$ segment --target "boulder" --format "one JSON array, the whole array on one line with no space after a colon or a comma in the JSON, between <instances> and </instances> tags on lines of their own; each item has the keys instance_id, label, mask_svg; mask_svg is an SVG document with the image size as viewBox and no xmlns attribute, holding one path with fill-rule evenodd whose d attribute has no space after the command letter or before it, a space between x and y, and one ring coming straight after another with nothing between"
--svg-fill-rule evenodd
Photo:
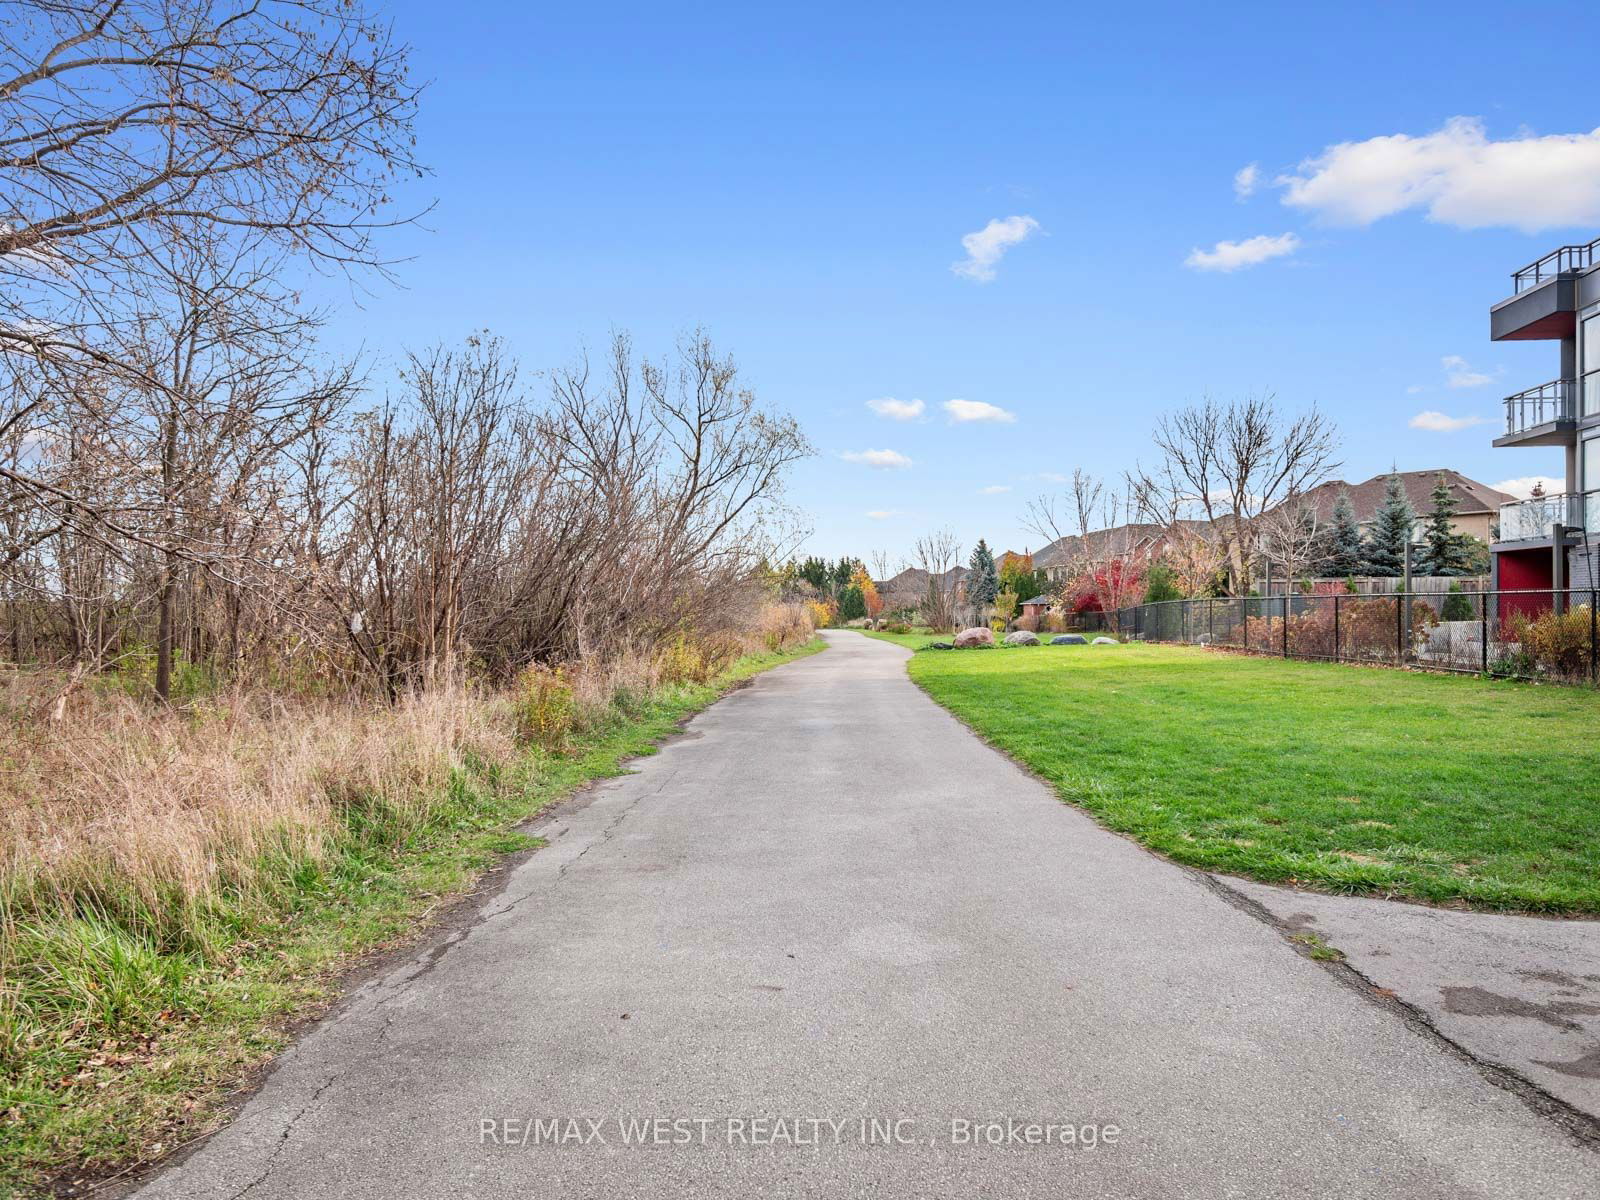
<instances>
[{"instance_id":1,"label":"boulder","mask_svg":"<svg viewBox=\"0 0 1600 1200\"><path fill-rule=\"evenodd\" d=\"M1035 646L1040 644L1036 635L1030 631L1018 630L1007 635L1004 639L1005 644L1015 646Z\"/></svg>"},{"instance_id":2,"label":"boulder","mask_svg":"<svg viewBox=\"0 0 1600 1200\"><path fill-rule=\"evenodd\" d=\"M1101 636L1093 639L1091 645L1116 645L1121 644L1114 638Z\"/></svg>"},{"instance_id":3,"label":"boulder","mask_svg":"<svg viewBox=\"0 0 1600 1200\"><path fill-rule=\"evenodd\" d=\"M957 634L954 640L954 648L972 648L994 646L994 637L992 631L986 627L973 627L963 630Z\"/></svg>"},{"instance_id":4,"label":"boulder","mask_svg":"<svg viewBox=\"0 0 1600 1200\"><path fill-rule=\"evenodd\" d=\"M1078 634L1062 634L1052 638L1050 644L1053 645L1084 645L1088 644L1086 638Z\"/></svg>"},{"instance_id":5,"label":"boulder","mask_svg":"<svg viewBox=\"0 0 1600 1200\"><path fill-rule=\"evenodd\" d=\"M953 643L946 641L936 641L929 644L928 649L935 650L949 650L954 649Z\"/></svg>"}]
</instances>

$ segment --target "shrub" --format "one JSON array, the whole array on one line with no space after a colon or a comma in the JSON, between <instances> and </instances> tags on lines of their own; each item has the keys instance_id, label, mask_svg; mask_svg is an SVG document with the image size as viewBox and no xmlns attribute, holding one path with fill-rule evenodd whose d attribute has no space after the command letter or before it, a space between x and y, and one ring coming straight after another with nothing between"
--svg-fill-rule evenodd
<instances>
[{"instance_id":1,"label":"shrub","mask_svg":"<svg viewBox=\"0 0 1600 1200\"><path fill-rule=\"evenodd\" d=\"M519 677L517 691L517 722L519 739L553 752L562 752L566 747L576 719L577 706L572 682L563 668L535 664L525 669Z\"/></svg>"},{"instance_id":2,"label":"shrub","mask_svg":"<svg viewBox=\"0 0 1600 1200\"><path fill-rule=\"evenodd\" d=\"M1508 650L1490 662L1487 673L1490 678L1503 679L1526 678L1536 673L1536 664L1530 652L1520 648Z\"/></svg>"},{"instance_id":3,"label":"shrub","mask_svg":"<svg viewBox=\"0 0 1600 1200\"><path fill-rule=\"evenodd\" d=\"M157 656L155 646L140 643L133 646L118 655L107 672L97 678L97 686L117 689L134 698L149 698L155 695ZM174 648L170 699L175 704L184 705L214 694L219 689L219 681L210 667L189 662L182 648Z\"/></svg>"},{"instance_id":4,"label":"shrub","mask_svg":"<svg viewBox=\"0 0 1600 1200\"><path fill-rule=\"evenodd\" d=\"M1338 608L1338 629L1335 635L1335 605L1331 597L1310 602L1305 611L1289 617L1288 644L1291 657L1333 658L1336 650L1341 660L1395 661L1397 649L1396 600L1386 597L1342 598ZM1250 615L1218 639L1221 644L1252 649L1281 651L1284 637L1283 617ZM1418 602L1413 614L1414 630L1432 623L1435 619L1427 602ZM1245 606L1252 615L1268 606L1251 604Z\"/></svg>"},{"instance_id":5,"label":"shrub","mask_svg":"<svg viewBox=\"0 0 1600 1200\"><path fill-rule=\"evenodd\" d=\"M1040 628L1040 618L1035 615L1025 615L1016 619L1014 623L1015 629L1030 632L1037 633Z\"/></svg>"},{"instance_id":6,"label":"shrub","mask_svg":"<svg viewBox=\"0 0 1600 1200\"><path fill-rule=\"evenodd\" d=\"M1546 611L1531 619L1519 615L1511 620L1511 631L1514 638L1542 672L1563 677L1574 677L1587 673L1593 647L1591 614L1588 605L1579 605L1561 613Z\"/></svg>"},{"instance_id":7,"label":"shrub","mask_svg":"<svg viewBox=\"0 0 1600 1200\"><path fill-rule=\"evenodd\" d=\"M763 644L768 652L773 653L806 643L814 634L814 625L806 605L796 602L770 604L763 608L758 618L757 627Z\"/></svg>"},{"instance_id":8,"label":"shrub","mask_svg":"<svg viewBox=\"0 0 1600 1200\"><path fill-rule=\"evenodd\" d=\"M1472 602L1463 592L1459 583L1452 583L1442 606L1441 617L1442 621L1463 621L1476 619L1477 615Z\"/></svg>"},{"instance_id":9,"label":"shrub","mask_svg":"<svg viewBox=\"0 0 1600 1200\"><path fill-rule=\"evenodd\" d=\"M660 679L666 684L702 683L712 672L699 646L684 633L680 632L659 654Z\"/></svg>"},{"instance_id":10,"label":"shrub","mask_svg":"<svg viewBox=\"0 0 1600 1200\"><path fill-rule=\"evenodd\" d=\"M1146 577L1146 585L1143 602L1148 604L1183 599L1182 593L1177 585L1175 572L1165 564L1157 563L1150 568Z\"/></svg>"}]
</instances>

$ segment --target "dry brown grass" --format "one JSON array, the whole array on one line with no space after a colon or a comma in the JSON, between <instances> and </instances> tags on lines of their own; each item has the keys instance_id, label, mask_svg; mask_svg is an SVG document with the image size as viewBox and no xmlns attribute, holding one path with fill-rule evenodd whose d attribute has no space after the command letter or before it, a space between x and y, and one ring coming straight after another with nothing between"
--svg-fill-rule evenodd
<instances>
[{"instance_id":1,"label":"dry brown grass","mask_svg":"<svg viewBox=\"0 0 1600 1200\"><path fill-rule=\"evenodd\" d=\"M772 663L767 649L791 650L810 639L812 629L781 610L681 642L698 672L726 662L734 676L676 681L659 647L531 671L496 693L460 682L386 704L288 698L256 692L209 696L182 710L166 710L126 692L127 680L79 680L53 719L67 678L58 673L0 674L0 971L0 1190L67 1164L124 1162L203 1128L228 1084L282 1039L279 1023L324 997L326 976L353 955L404 936L443 896L466 886L495 856L530 844L514 826L571 787L617 770L738 676ZM764 655L740 664L727 657L754 650Z\"/></svg>"},{"instance_id":2,"label":"dry brown grass","mask_svg":"<svg viewBox=\"0 0 1600 1200\"><path fill-rule=\"evenodd\" d=\"M704 683L747 653L803 645L813 630L801 604L766 607L744 629L702 638L681 637L664 649L526 672L510 691L492 694L461 682L386 704L297 699L242 693L213 697L183 712L162 710L115 689L87 684L70 689L61 720L49 718L67 679L55 673L13 672L0 679L0 714L10 726L0 768L0 922L47 909L102 911L166 943L190 933L190 914L220 893L249 893L263 871L276 876L285 860L318 860L355 811L391 826L388 842L428 825L453 773L468 763L505 764L529 741L556 752L667 686Z\"/></svg>"},{"instance_id":3,"label":"dry brown grass","mask_svg":"<svg viewBox=\"0 0 1600 1200\"><path fill-rule=\"evenodd\" d=\"M394 707L234 696L182 713L161 711L115 691L81 687L70 698L62 721L34 721L38 696L56 681L14 675L5 680L0 702L12 716L12 736L0 757L0 792L8 801L0 811L0 899L12 915L49 908L112 910L164 941L184 935L187 913L222 889L250 890L263 864L285 857L318 859L341 822L336 805L364 805L402 826L421 827L445 792L445 782L469 755L500 762L514 751L510 703L458 686L406 698Z\"/></svg>"}]
</instances>

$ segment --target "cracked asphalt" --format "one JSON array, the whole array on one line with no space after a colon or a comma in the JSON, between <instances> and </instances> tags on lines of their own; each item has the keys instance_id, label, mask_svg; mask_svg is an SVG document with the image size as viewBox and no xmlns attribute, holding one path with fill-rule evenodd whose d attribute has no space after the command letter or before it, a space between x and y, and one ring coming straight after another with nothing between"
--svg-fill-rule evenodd
<instances>
[{"instance_id":1,"label":"cracked asphalt","mask_svg":"<svg viewBox=\"0 0 1600 1200\"><path fill-rule=\"evenodd\" d=\"M684 736L540 826L551 845L518 864L475 920L371 982L296 1044L228 1128L138 1189L147 1200L240 1197L1031 1197L1600 1197L1600 1155L1392 1006L1375 1003L1195 875L1106 832L982 742L908 682L902 649L847 633L828 633L829 651L771 671L695 718ZM951 1132L980 1117L1002 1142L1029 1122L1058 1131L1050 1144L959 1145ZM624 1121L650 1116L686 1121L684 1145L624 1145Z\"/></svg>"},{"instance_id":2,"label":"cracked asphalt","mask_svg":"<svg viewBox=\"0 0 1600 1200\"><path fill-rule=\"evenodd\" d=\"M1444 909L1364 897L1324 895L1229 878L1224 884L1267 909L1288 928L1315 933L1374 985L1392 992L1451 1040L1481 1060L1514 1073L1561 1102L1600 1123L1600 922Z\"/></svg>"}]
</instances>

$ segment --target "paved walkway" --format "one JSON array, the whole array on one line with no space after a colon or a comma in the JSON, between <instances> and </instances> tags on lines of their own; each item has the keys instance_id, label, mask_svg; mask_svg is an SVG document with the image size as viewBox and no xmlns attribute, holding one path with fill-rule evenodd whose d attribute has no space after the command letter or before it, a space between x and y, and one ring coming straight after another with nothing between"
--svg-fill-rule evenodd
<instances>
[{"instance_id":1,"label":"paved walkway","mask_svg":"<svg viewBox=\"0 0 1600 1200\"><path fill-rule=\"evenodd\" d=\"M1339 951L1359 974L1420 1012L1433 1027L1478 1058L1530 1082L1564 1104L1600 1122L1600 922L1453 910L1361 897L1317 894L1234 879L1220 881L1267 909L1283 926L1310 934Z\"/></svg>"},{"instance_id":2,"label":"paved walkway","mask_svg":"<svg viewBox=\"0 0 1600 1200\"><path fill-rule=\"evenodd\" d=\"M1205 881L1105 832L983 744L907 681L899 648L837 632L827 652L773 671L696 718L687 735L548 823L551 845L520 864L479 920L366 988L295 1047L231 1127L143 1188L143 1197L545 1197L970 1196L1019 1197L1592 1197L1600 1194L1600 1157L1440 1044L1291 949L1278 931L1220 897ZM1076 1145L953 1146L952 1120L1030 1119ZM685 1147L630 1148L621 1120L684 1117ZM539 1144L574 1132L585 1144Z\"/></svg>"}]
</instances>

